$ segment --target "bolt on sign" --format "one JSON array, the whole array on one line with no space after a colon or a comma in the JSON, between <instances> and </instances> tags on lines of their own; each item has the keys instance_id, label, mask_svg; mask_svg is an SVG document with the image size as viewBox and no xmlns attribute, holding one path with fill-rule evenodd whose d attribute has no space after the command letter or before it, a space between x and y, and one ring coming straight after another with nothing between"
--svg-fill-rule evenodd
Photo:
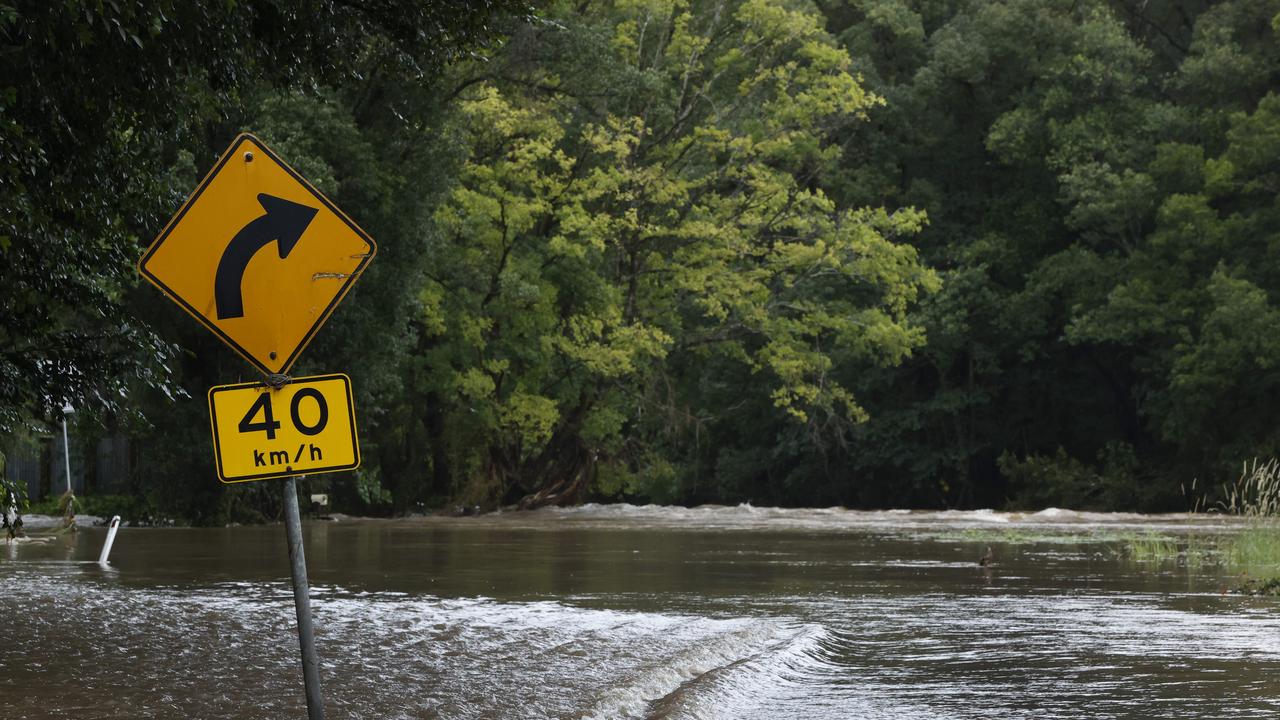
<instances>
[{"instance_id":1,"label":"bolt on sign","mask_svg":"<svg viewBox=\"0 0 1280 720\"><path fill-rule=\"evenodd\" d=\"M223 483L230 483L356 469L360 461L350 380L345 374L333 374L294 379L278 389L255 382L216 386L210 389L208 396L218 476Z\"/></svg>"},{"instance_id":2,"label":"bolt on sign","mask_svg":"<svg viewBox=\"0 0 1280 720\"><path fill-rule=\"evenodd\" d=\"M238 136L139 261L140 273L266 375L286 372L376 254L375 242L336 206L254 136L246 133Z\"/></svg>"}]
</instances>

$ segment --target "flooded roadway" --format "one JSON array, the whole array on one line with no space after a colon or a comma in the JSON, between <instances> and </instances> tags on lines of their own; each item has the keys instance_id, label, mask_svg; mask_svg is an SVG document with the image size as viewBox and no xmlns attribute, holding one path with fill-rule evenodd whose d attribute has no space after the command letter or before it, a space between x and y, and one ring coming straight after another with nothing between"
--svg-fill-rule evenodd
<instances>
[{"instance_id":1,"label":"flooded roadway","mask_svg":"<svg viewBox=\"0 0 1280 720\"><path fill-rule=\"evenodd\" d=\"M1215 569L1132 563L1117 554L1117 538L1132 532L1215 534L1239 529L1224 518L1070 513L907 512L591 506L470 518L310 523L305 529L326 703L330 718L699 718L728 720L994 718L1280 718L1280 600L1222 594L1229 581ZM6 718L279 718L305 716L283 527L276 526L217 529L122 529L108 569L94 564L105 531L83 529L76 538L0 549L0 705ZM996 561L990 568L976 562L989 545Z\"/></svg>"}]
</instances>

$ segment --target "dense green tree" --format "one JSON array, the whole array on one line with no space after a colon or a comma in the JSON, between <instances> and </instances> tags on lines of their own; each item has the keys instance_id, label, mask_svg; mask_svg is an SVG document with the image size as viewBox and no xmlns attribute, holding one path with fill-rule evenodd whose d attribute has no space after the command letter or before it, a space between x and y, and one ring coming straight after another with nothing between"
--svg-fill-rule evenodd
<instances>
[{"instance_id":1,"label":"dense green tree","mask_svg":"<svg viewBox=\"0 0 1280 720\"><path fill-rule=\"evenodd\" d=\"M1196 477L1222 479L1246 457L1276 453L1272 425L1261 418L1270 393L1270 350L1256 333L1269 316L1275 264L1264 252L1274 237L1274 190L1265 190L1268 155L1268 93L1280 78L1274 18L1280 10L1276 2L1113 4L1015 1L987 3L852 3L827 10L855 57L866 57L869 85L888 100L879 121L857 131L844 188L857 202L908 202L927 211L932 222L921 236L924 257L943 273L945 289L921 310L930 345L901 370L870 377L871 420L850 453L872 489L906 473L913 488L934 488L934 502L1000 504L1007 500L1103 507L1170 507L1180 484ZM1247 156L1257 164L1241 177L1234 163ZM1062 471L1042 472L1059 456Z\"/></svg>"},{"instance_id":2,"label":"dense green tree","mask_svg":"<svg viewBox=\"0 0 1280 720\"><path fill-rule=\"evenodd\" d=\"M681 456L669 448L688 430L672 417L708 418L733 413L733 403L705 386L733 380L741 397L766 406L761 413L811 428L861 421L866 414L851 391L830 374L838 356L858 356L883 365L897 363L924 339L906 319L907 307L936 281L916 261L913 247L893 241L923 225L919 212L842 209L823 191L821 177L838 155L831 133L877 103L848 72L849 59L822 30L819 16L802 6L752 0L704 6L650 1L551 11L550 24L513 38L503 65L463 80L459 136L471 152L456 189L437 215L441 235L432 249L436 269L423 294L433 326L427 385L447 430L435 462L449 462L449 477L486 500L529 494L526 505L579 497L596 481L598 490L672 499L683 498Z\"/></svg>"}]
</instances>

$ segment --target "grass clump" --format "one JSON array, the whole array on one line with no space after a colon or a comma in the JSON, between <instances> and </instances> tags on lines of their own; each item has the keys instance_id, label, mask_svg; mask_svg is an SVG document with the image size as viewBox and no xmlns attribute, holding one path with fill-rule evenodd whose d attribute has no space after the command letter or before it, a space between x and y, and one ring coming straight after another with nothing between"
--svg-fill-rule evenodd
<instances>
[{"instance_id":1,"label":"grass clump","mask_svg":"<svg viewBox=\"0 0 1280 720\"><path fill-rule=\"evenodd\" d=\"M1240 477L1233 486L1224 488L1225 500L1220 504L1224 511L1252 519L1249 526L1231 539L1225 550L1226 563L1235 572L1239 572L1244 579L1233 591L1249 595L1280 596L1280 529L1280 461L1274 458L1262 463L1255 458L1251 463L1245 463Z\"/></svg>"},{"instance_id":2,"label":"grass clump","mask_svg":"<svg viewBox=\"0 0 1280 720\"><path fill-rule=\"evenodd\" d=\"M1233 538L1227 553L1228 563L1233 569L1250 573L1263 572L1273 574L1280 572L1280 461L1274 458L1265 462L1253 461L1244 465L1242 474L1233 487L1225 488L1225 499L1222 506L1225 511L1253 519L1249 527Z\"/></svg>"},{"instance_id":3,"label":"grass clump","mask_svg":"<svg viewBox=\"0 0 1280 720\"><path fill-rule=\"evenodd\" d=\"M1133 561L1146 563L1153 562L1161 562L1175 559L1180 555L1176 542L1170 537L1158 535L1152 532L1141 534L1133 534L1123 539L1124 555Z\"/></svg>"},{"instance_id":4,"label":"grass clump","mask_svg":"<svg viewBox=\"0 0 1280 720\"><path fill-rule=\"evenodd\" d=\"M1247 579L1233 591L1239 594L1255 596L1259 596L1280 597L1280 578L1270 578L1265 580Z\"/></svg>"},{"instance_id":5,"label":"grass clump","mask_svg":"<svg viewBox=\"0 0 1280 720\"><path fill-rule=\"evenodd\" d=\"M1219 564L1222 558L1223 550L1218 543L1211 539L1197 536L1188 536L1177 538L1152 532L1139 534L1135 533L1121 538L1121 555L1135 562L1148 564L1173 562L1182 567L1197 568L1204 566Z\"/></svg>"},{"instance_id":6,"label":"grass clump","mask_svg":"<svg viewBox=\"0 0 1280 720\"><path fill-rule=\"evenodd\" d=\"M1227 564L1234 570L1255 574L1264 573L1280 573L1280 523L1272 521L1260 522L1244 530L1230 540L1225 551Z\"/></svg>"},{"instance_id":7,"label":"grass clump","mask_svg":"<svg viewBox=\"0 0 1280 720\"><path fill-rule=\"evenodd\" d=\"M1246 585L1270 588L1280 583L1280 543L1280 460L1259 461L1255 459L1244 465L1240 476L1234 485L1222 488L1224 500L1218 504L1223 512L1252 519L1247 527L1234 535L1214 539L1191 536L1176 539L1152 533L1130 535L1122 540L1122 554L1137 562L1149 563L1176 562L1181 566L1194 567L1209 565L1221 565L1245 577L1260 576L1259 580L1247 580Z\"/></svg>"}]
</instances>

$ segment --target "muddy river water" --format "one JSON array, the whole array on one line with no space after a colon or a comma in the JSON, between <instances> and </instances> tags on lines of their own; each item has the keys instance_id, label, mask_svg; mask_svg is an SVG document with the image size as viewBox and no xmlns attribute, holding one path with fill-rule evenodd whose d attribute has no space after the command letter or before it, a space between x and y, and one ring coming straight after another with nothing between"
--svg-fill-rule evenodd
<instances>
[{"instance_id":1,"label":"muddy river water","mask_svg":"<svg viewBox=\"0 0 1280 720\"><path fill-rule=\"evenodd\" d=\"M1125 534L1209 535L1239 530L1225 518L1074 513L910 512L591 506L460 518L310 522L304 526L326 705L330 718L695 718L731 720L1007 718L1280 718L1280 600L1224 594L1232 579L1216 568L1135 562L1117 551ZM97 527L46 543L0 548L0 716L14 718L305 718L283 526L215 529L122 529L107 568L95 564L105 531ZM993 564L977 564L990 546Z\"/></svg>"}]
</instances>

